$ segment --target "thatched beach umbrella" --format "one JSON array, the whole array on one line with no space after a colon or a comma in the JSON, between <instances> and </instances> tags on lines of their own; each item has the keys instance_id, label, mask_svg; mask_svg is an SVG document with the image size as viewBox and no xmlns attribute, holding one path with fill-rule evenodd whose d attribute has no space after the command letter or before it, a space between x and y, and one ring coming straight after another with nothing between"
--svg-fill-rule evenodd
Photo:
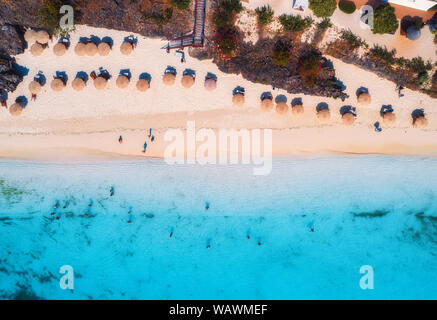
<instances>
[{"instance_id":1,"label":"thatched beach umbrella","mask_svg":"<svg viewBox=\"0 0 437 320\"><path fill-rule=\"evenodd\" d=\"M40 43L41 44L47 44L49 42L50 38L49 34L46 31L42 30L40 31L38 31L36 35L36 41Z\"/></svg>"},{"instance_id":2,"label":"thatched beach umbrella","mask_svg":"<svg viewBox=\"0 0 437 320\"><path fill-rule=\"evenodd\" d=\"M85 56L86 52L86 44L81 42L79 43L75 46L75 53L79 56Z\"/></svg>"},{"instance_id":3,"label":"thatched beach umbrella","mask_svg":"<svg viewBox=\"0 0 437 320\"><path fill-rule=\"evenodd\" d=\"M40 56L43 52L44 50L41 44L37 42L32 45L30 50L33 56Z\"/></svg>"},{"instance_id":4,"label":"thatched beach umbrella","mask_svg":"<svg viewBox=\"0 0 437 320\"><path fill-rule=\"evenodd\" d=\"M396 119L396 117L394 113L392 112L385 112L383 115L383 122L386 124L391 124L395 123Z\"/></svg>"},{"instance_id":5,"label":"thatched beach umbrella","mask_svg":"<svg viewBox=\"0 0 437 320\"><path fill-rule=\"evenodd\" d=\"M58 42L53 48L53 50L54 54L58 56L62 56L66 53L67 49L66 45L64 43Z\"/></svg>"},{"instance_id":6,"label":"thatched beach umbrella","mask_svg":"<svg viewBox=\"0 0 437 320\"><path fill-rule=\"evenodd\" d=\"M244 104L245 100L245 99L244 95L240 93L236 93L235 95L234 93L232 100L234 105L237 106L242 106Z\"/></svg>"},{"instance_id":7,"label":"thatched beach umbrella","mask_svg":"<svg viewBox=\"0 0 437 320\"><path fill-rule=\"evenodd\" d=\"M265 112L268 112L272 110L274 105L272 99L268 98L264 98L261 102L261 110Z\"/></svg>"},{"instance_id":8,"label":"thatched beach umbrella","mask_svg":"<svg viewBox=\"0 0 437 320\"><path fill-rule=\"evenodd\" d=\"M122 89L127 88L129 84L129 78L127 76L123 75L119 75L116 81L117 88L118 87Z\"/></svg>"},{"instance_id":9,"label":"thatched beach umbrella","mask_svg":"<svg viewBox=\"0 0 437 320\"><path fill-rule=\"evenodd\" d=\"M85 87L85 82L82 78L78 77L74 79L72 83L72 88L76 91L80 91L84 89Z\"/></svg>"},{"instance_id":10,"label":"thatched beach umbrella","mask_svg":"<svg viewBox=\"0 0 437 320\"><path fill-rule=\"evenodd\" d=\"M41 92L42 88L40 83L36 81L31 81L33 82L30 82L28 87L31 94L35 94L35 95Z\"/></svg>"},{"instance_id":11,"label":"thatched beach umbrella","mask_svg":"<svg viewBox=\"0 0 437 320\"><path fill-rule=\"evenodd\" d=\"M165 74L164 73L163 80L164 84L168 86L170 86L174 84L175 82L175 74L170 72Z\"/></svg>"},{"instance_id":12,"label":"thatched beach umbrella","mask_svg":"<svg viewBox=\"0 0 437 320\"><path fill-rule=\"evenodd\" d=\"M297 104L293 106L292 107L292 111L293 115L300 115L304 113L304 108L302 104Z\"/></svg>"},{"instance_id":13,"label":"thatched beach umbrella","mask_svg":"<svg viewBox=\"0 0 437 320\"><path fill-rule=\"evenodd\" d=\"M136 85L137 89L141 92L143 92L148 91L146 90L150 88L150 86L149 82L145 79L142 79L138 80L138 81Z\"/></svg>"},{"instance_id":14,"label":"thatched beach umbrella","mask_svg":"<svg viewBox=\"0 0 437 320\"><path fill-rule=\"evenodd\" d=\"M413 120L413 126L416 128L420 128L422 129L426 127L428 123L427 119L423 115L418 117L414 119Z\"/></svg>"},{"instance_id":15,"label":"thatched beach umbrella","mask_svg":"<svg viewBox=\"0 0 437 320\"><path fill-rule=\"evenodd\" d=\"M25 41L29 44L34 43L36 40L37 34L38 33L31 29L27 29L24 35L24 37Z\"/></svg>"},{"instance_id":16,"label":"thatched beach umbrella","mask_svg":"<svg viewBox=\"0 0 437 320\"><path fill-rule=\"evenodd\" d=\"M281 115L286 114L288 111L288 107L287 103L283 102L278 102L276 106L276 112Z\"/></svg>"},{"instance_id":17,"label":"thatched beach umbrella","mask_svg":"<svg viewBox=\"0 0 437 320\"><path fill-rule=\"evenodd\" d=\"M99 90L103 90L106 86L107 82L107 80L101 76L100 76L93 80L95 88Z\"/></svg>"},{"instance_id":18,"label":"thatched beach umbrella","mask_svg":"<svg viewBox=\"0 0 437 320\"><path fill-rule=\"evenodd\" d=\"M87 42L85 50L87 55L89 56L93 56L97 54L98 50L97 46L96 44L92 42Z\"/></svg>"},{"instance_id":19,"label":"thatched beach umbrella","mask_svg":"<svg viewBox=\"0 0 437 320\"><path fill-rule=\"evenodd\" d=\"M317 112L317 117L319 120L319 121L323 122L327 122L330 118L330 111L328 109L324 109Z\"/></svg>"},{"instance_id":20,"label":"thatched beach umbrella","mask_svg":"<svg viewBox=\"0 0 437 320\"><path fill-rule=\"evenodd\" d=\"M60 79L58 78L54 78L51 83L51 87L53 91L62 91L62 90L65 86L64 82Z\"/></svg>"},{"instance_id":21,"label":"thatched beach umbrella","mask_svg":"<svg viewBox=\"0 0 437 320\"><path fill-rule=\"evenodd\" d=\"M190 74L186 74L182 77L181 82L182 86L186 88L189 88L193 86L195 82L195 78L191 75Z\"/></svg>"},{"instance_id":22,"label":"thatched beach umbrella","mask_svg":"<svg viewBox=\"0 0 437 320\"><path fill-rule=\"evenodd\" d=\"M352 113L348 112L347 112L342 115L342 120L343 124L348 125L348 126L353 125L354 121L355 121L355 117Z\"/></svg>"},{"instance_id":23,"label":"thatched beach umbrella","mask_svg":"<svg viewBox=\"0 0 437 320\"><path fill-rule=\"evenodd\" d=\"M109 44L105 42L100 42L98 46L98 52L100 56L106 56L110 54L111 48Z\"/></svg>"},{"instance_id":24,"label":"thatched beach umbrella","mask_svg":"<svg viewBox=\"0 0 437 320\"><path fill-rule=\"evenodd\" d=\"M358 103L362 105L369 105L371 101L371 97L369 93L365 92L363 92L359 94L357 98Z\"/></svg>"},{"instance_id":25,"label":"thatched beach umbrella","mask_svg":"<svg viewBox=\"0 0 437 320\"><path fill-rule=\"evenodd\" d=\"M20 104L16 103L14 103L9 109L9 111L12 116L16 116L20 115L23 109L23 108Z\"/></svg>"},{"instance_id":26,"label":"thatched beach umbrella","mask_svg":"<svg viewBox=\"0 0 437 320\"><path fill-rule=\"evenodd\" d=\"M120 45L120 50L123 55L130 55L132 53L133 49L133 45L129 42L125 42L127 41L123 42L121 46Z\"/></svg>"},{"instance_id":27,"label":"thatched beach umbrella","mask_svg":"<svg viewBox=\"0 0 437 320\"><path fill-rule=\"evenodd\" d=\"M216 89L217 85L217 81L215 79L209 78L205 80L204 86L207 91L212 91Z\"/></svg>"}]
</instances>

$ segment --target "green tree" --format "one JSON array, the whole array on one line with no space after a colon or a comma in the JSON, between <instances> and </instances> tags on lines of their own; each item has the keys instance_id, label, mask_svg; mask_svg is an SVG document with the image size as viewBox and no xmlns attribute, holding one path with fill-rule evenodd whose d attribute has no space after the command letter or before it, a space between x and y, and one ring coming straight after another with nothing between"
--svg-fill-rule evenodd
<instances>
[{"instance_id":1,"label":"green tree","mask_svg":"<svg viewBox=\"0 0 437 320\"><path fill-rule=\"evenodd\" d=\"M272 62L276 65L281 66L285 66L289 64L291 54L291 50L290 45L286 43L283 41L279 40L275 45L272 55L271 54Z\"/></svg>"},{"instance_id":2,"label":"green tree","mask_svg":"<svg viewBox=\"0 0 437 320\"><path fill-rule=\"evenodd\" d=\"M270 6L264 6L256 9L255 11L257 14L258 18L258 22L260 26L264 26L267 25L272 22L273 18L274 12Z\"/></svg>"},{"instance_id":3,"label":"green tree","mask_svg":"<svg viewBox=\"0 0 437 320\"><path fill-rule=\"evenodd\" d=\"M317 17L331 17L334 12L337 6L336 0L309 0L309 7Z\"/></svg>"},{"instance_id":4,"label":"green tree","mask_svg":"<svg viewBox=\"0 0 437 320\"><path fill-rule=\"evenodd\" d=\"M170 3L175 7L180 10L187 10L189 8L190 4L190 0L170 0Z\"/></svg>"},{"instance_id":5,"label":"green tree","mask_svg":"<svg viewBox=\"0 0 437 320\"><path fill-rule=\"evenodd\" d=\"M297 16L282 14L279 18L280 22L283 27L285 31L294 32L301 32L310 27L314 21L311 17L307 17L303 18L301 16Z\"/></svg>"},{"instance_id":6,"label":"green tree","mask_svg":"<svg viewBox=\"0 0 437 320\"><path fill-rule=\"evenodd\" d=\"M302 59L301 59L298 70L298 72L301 77L303 82L306 87L313 87L320 76L322 68L322 65L320 57L316 55L311 55Z\"/></svg>"},{"instance_id":7,"label":"green tree","mask_svg":"<svg viewBox=\"0 0 437 320\"><path fill-rule=\"evenodd\" d=\"M343 12L347 14L351 14L356 11L356 6L354 2L342 0L339 3L339 9Z\"/></svg>"},{"instance_id":8,"label":"green tree","mask_svg":"<svg viewBox=\"0 0 437 320\"><path fill-rule=\"evenodd\" d=\"M41 26L49 30L52 34L56 34L60 32L60 21L61 17L60 9L63 5L63 1L59 0L44 0L41 5L39 9L37 14L40 21Z\"/></svg>"},{"instance_id":9,"label":"green tree","mask_svg":"<svg viewBox=\"0 0 437 320\"><path fill-rule=\"evenodd\" d=\"M395 33L399 26L399 23L395 14L395 9L388 4L383 4L376 8L374 12L374 25L372 31L376 34Z\"/></svg>"}]
</instances>

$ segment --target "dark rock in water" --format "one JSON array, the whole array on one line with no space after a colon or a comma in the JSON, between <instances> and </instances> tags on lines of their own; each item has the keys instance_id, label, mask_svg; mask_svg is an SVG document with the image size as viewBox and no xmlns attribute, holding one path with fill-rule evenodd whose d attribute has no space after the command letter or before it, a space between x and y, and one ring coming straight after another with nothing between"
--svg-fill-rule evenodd
<instances>
[{"instance_id":1,"label":"dark rock in water","mask_svg":"<svg viewBox=\"0 0 437 320\"><path fill-rule=\"evenodd\" d=\"M13 58L8 55L4 54L4 55L0 53L0 91L5 90L11 92L15 90L18 85L23 79L22 75L17 74L16 70L14 66L15 62L15 58Z\"/></svg>"}]
</instances>

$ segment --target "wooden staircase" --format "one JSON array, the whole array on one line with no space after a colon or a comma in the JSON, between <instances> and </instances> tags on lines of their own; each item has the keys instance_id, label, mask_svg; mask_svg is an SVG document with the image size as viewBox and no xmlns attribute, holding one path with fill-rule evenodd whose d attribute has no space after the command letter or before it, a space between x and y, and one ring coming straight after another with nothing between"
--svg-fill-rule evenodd
<instances>
[{"instance_id":1,"label":"wooden staircase","mask_svg":"<svg viewBox=\"0 0 437 320\"><path fill-rule=\"evenodd\" d=\"M203 47L204 37L204 31L206 12L206 0L196 0L194 12L195 15L193 31L190 35L183 36L170 40L167 46L163 47L163 49L167 49L168 51L172 49L178 49L190 46L197 47Z\"/></svg>"}]
</instances>

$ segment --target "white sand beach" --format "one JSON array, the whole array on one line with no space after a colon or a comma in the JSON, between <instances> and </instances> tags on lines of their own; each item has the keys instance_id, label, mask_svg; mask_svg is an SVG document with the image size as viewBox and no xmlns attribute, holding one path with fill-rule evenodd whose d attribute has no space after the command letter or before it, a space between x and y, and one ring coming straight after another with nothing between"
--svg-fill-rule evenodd
<instances>
[{"instance_id":1,"label":"white sand beach","mask_svg":"<svg viewBox=\"0 0 437 320\"><path fill-rule=\"evenodd\" d=\"M16 58L18 64L30 70L15 92L9 93L8 102L10 107L18 96L26 96L28 103L20 116L14 118L5 107L0 110L0 157L51 159L75 159L74 155L99 156L162 157L167 144L162 137L168 128L185 128L187 120L195 120L197 128L273 129L273 154L288 155L306 153L317 154L326 152L437 155L437 117L436 100L426 95L406 89L403 97L399 98L394 83L331 57L338 79L342 81L350 98L343 102L337 99L304 95L292 95L267 85L251 83L238 75L223 74L211 60L200 61L189 56L186 51L186 63L181 63L180 57L161 49L167 42L157 39L151 39L135 34L138 39L138 46L129 57L120 54L120 45L130 33L78 25L76 30L71 36L71 46L64 56L58 57L53 52L54 40L41 56L35 57L27 50ZM289 110L284 116L274 112L262 112L260 108L260 95L270 90L274 97L285 94L290 109L290 102L295 98L302 98L305 113L298 118ZM80 37L88 37L92 35L99 37L111 37L114 43L111 53L107 56L77 56L73 50ZM96 90L90 78L84 91L78 92L72 89L71 84L77 73L96 71L101 67L108 70L112 77L104 90ZM40 70L46 76L47 82L35 101L31 101L28 85ZM354 125L349 127L342 124L340 108L346 105L356 106L357 116ZM429 124L425 129L413 128L411 121L411 111L423 107ZM382 105L392 105L397 119L391 127L384 126L379 115ZM58 70L68 74L67 86L60 92L53 91L49 84ZM322 102L328 103L332 118L326 124L320 124L316 116L316 105ZM115 85L117 77L121 69L129 69L132 75L128 88L122 90ZM357 105L356 90L361 87L367 87L372 98L371 105L363 106ZM196 71L196 81L193 87L186 89L181 84L182 73L186 68ZM152 78L150 88L145 92L139 92L135 86L140 74L148 72ZM245 88L245 104L240 107L233 106L232 91L237 85ZM162 76L168 65L178 70L174 86L165 86L162 81ZM211 92L204 89L204 78L209 71L217 76L217 89ZM147 153L141 153L148 129L152 128L157 141L152 143L148 141ZM377 121L381 122L382 132L375 132L373 124ZM123 144L118 143L119 135L123 135Z\"/></svg>"}]
</instances>

